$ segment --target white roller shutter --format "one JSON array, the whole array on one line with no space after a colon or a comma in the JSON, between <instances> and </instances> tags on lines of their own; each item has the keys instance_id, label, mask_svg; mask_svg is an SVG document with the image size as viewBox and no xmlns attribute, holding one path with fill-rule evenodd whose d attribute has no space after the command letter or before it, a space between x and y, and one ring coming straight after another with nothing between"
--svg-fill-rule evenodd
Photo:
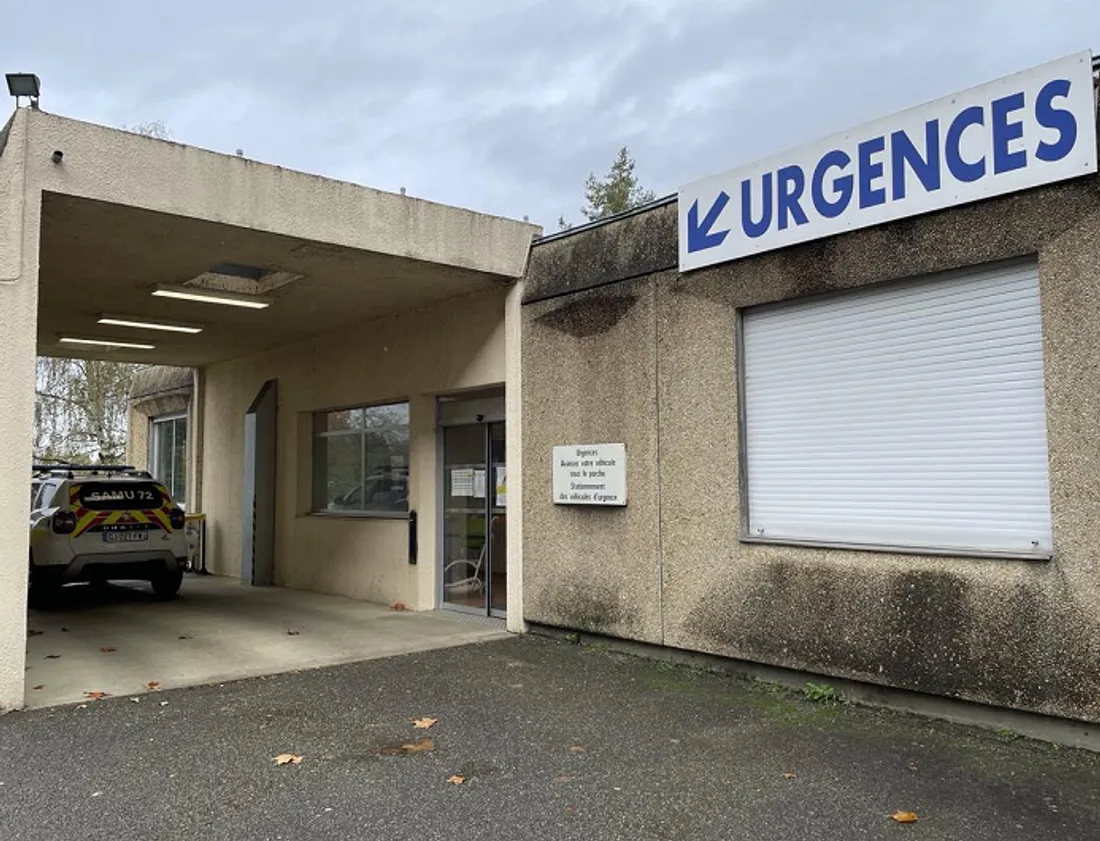
<instances>
[{"instance_id":1,"label":"white roller shutter","mask_svg":"<svg viewBox=\"0 0 1100 841\"><path fill-rule=\"evenodd\" d=\"M1052 551L1040 307L1037 265L1029 261L942 274L902 283L879 285L832 296L749 309L743 314L742 335L749 538L965 552L1045 555Z\"/></svg>"}]
</instances>

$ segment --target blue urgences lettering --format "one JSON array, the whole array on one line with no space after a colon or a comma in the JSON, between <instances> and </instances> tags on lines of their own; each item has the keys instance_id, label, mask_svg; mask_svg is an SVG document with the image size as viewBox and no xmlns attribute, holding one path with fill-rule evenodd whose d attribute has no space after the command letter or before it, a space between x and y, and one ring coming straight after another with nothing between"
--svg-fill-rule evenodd
<instances>
[{"instance_id":1,"label":"blue urgences lettering","mask_svg":"<svg viewBox=\"0 0 1100 841\"><path fill-rule=\"evenodd\" d=\"M844 212L852 198L854 187L853 175L839 175L833 179L831 186L837 196L832 202L826 198L824 190L824 181L826 173L831 169L844 170L851 164L851 157L842 150L834 149L822 156L814 170L812 182L812 197L814 207L823 218L834 218Z\"/></svg>"},{"instance_id":2,"label":"blue urgences lettering","mask_svg":"<svg viewBox=\"0 0 1100 841\"><path fill-rule=\"evenodd\" d=\"M976 105L972 99L933 119L869 136L852 135L816 159L786 162L740 180L737 206L732 209L739 219L730 223L749 239L810 224L815 220L834 219L846 213L859 213L893 202L907 201L957 185L999 177L1037 164L1061 161L1074 150L1080 133L1076 115L1064 105L1074 83L1065 78L1053 78L1034 95L1018 89ZM731 197L724 192L700 221L698 201L688 210L688 252L720 246L730 231L712 230Z\"/></svg>"},{"instance_id":3,"label":"blue urgences lettering","mask_svg":"<svg viewBox=\"0 0 1100 841\"><path fill-rule=\"evenodd\" d=\"M1055 143L1041 142L1036 150L1035 157L1046 162L1054 162L1062 159L1070 153L1076 143L1077 133L1077 125L1075 115L1069 110L1054 108L1053 99L1069 97L1071 82L1066 79L1056 79L1047 83L1040 91L1036 99L1035 113L1038 123L1045 128L1054 129L1059 132L1059 139Z\"/></svg>"}]
</instances>

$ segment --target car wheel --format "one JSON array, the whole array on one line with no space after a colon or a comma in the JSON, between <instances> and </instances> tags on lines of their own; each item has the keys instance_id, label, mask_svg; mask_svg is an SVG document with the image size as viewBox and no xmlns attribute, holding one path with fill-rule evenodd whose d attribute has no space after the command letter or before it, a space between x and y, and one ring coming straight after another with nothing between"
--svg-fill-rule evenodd
<instances>
[{"instance_id":1,"label":"car wheel","mask_svg":"<svg viewBox=\"0 0 1100 841\"><path fill-rule=\"evenodd\" d=\"M57 577L45 573L31 566L28 593L30 607L50 607L58 597L64 583Z\"/></svg>"},{"instance_id":2,"label":"car wheel","mask_svg":"<svg viewBox=\"0 0 1100 841\"><path fill-rule=\"evenodd\" d=\"M183 575L182 571L176 571L174 572L166 572L160 574L151 581L152 588L156 596L161 599L169 599L175 597L178 593L182 583Z\"/></svg>"}]
</instances>

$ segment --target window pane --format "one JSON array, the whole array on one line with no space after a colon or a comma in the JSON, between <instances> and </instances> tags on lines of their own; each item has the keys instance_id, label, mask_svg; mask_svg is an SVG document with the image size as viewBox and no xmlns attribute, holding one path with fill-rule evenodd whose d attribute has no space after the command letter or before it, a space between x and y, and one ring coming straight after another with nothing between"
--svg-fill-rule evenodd
<instances>
[{"instance_id":1,"label":"window pane","mask_svg":"<svg viewBox=\"0 0 1100 841\"><path fill-rule=\"evenodd\" d=\"M363 409L346 409L325 413L321 413L317 416L319 425L316 432L337 432L361 429L363 424Z\"/></svg>"},{"instance_id":2,"label":"window pane","mask_svg":"<svg viewBox=\"0 0 1100 841\"><path fill-rule=\"evenodd\" d=\"M317 465L321 468L316 474L318 479L314 489L314 507L319 510L354 511L362 509L362 440L360 435L341 435L315 438L314 457Z\"/></svg>"},{"instance_id":3,"label":"window pane","mask_svg":"<svg viewBox=\"0 0 1100 841\"><path fill-rule=\"evenodd\" d=\"M325 511L405 512L407 508L409 444L407 404L393 404L334 412L316 413L314 421L313 509Z\"/></svg>"},{"instance_id":4,"label":"window pane","mask_svg":"<svg viewBox=\"0 0 1100 841\"><path fill-rule=\"evenodd\" d=\"M153 461L151 468L154 478L170 488L172 475L172 453L173 423L160 421L154 423L153 428L154 439L153 444Z\"/></svg>"},{"instance_id":5,"label":"window pane","mask_svg":"<svg viewBox=\"0 0 1100 841\"><path fill-rule=\"evenodd\" d=\"M171 424L174 428L173 443L173 471L172 484L170 488L174 501L181 506L185 505L186 497L186 485L187 467L186 463L187 423L186 418L178 418Z\"/></svg>"}]
</instances>

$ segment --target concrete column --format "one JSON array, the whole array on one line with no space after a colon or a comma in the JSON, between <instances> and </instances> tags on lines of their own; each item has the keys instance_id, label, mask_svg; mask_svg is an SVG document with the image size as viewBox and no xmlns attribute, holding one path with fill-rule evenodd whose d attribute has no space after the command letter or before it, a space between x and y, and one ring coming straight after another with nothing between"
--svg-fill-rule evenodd
<instances>
[{"instance_id":1,"label":"concrete column","mask_svg":"<svg viewBox=\"0 0 1100 841\"><path fill-rule=\"evenodd\" d=\"M0 138L0 322L3 326L4 352L0 356L0 509L5 514L0 520L0 712L23 706L27 607L29 487L34 415L39 239L41 200L33 178L28 176L28 151L31 147L29 109L19 109Z\"/></svg>"},{"instance_id":2,"label":"concrete column","mask_svg":"<svg viewBox=\"0 0 1100 841\"><path fill-rule=\"evenodd\" d=\"M433 395L415 395L410 398L410 476L413 490L409 505L418 512L418 560L415 569L415 603L408 606L424 611L436 608L437 571L438 500L440 491L438 485L438 432L436 422L436 401Z\"/></svg>"},{"instance_id":3,"label":"concrete column","mask_svg":"<svg viewBox=\"0 0 1100 841\"><path fill-rule=\"evenodd\" d=\"M520 634L527 629L523 612L523 513L522 452L521 302L524 282L519 281L511 289L505 301L505 386L507 489L508 508L507 549L508 564L507 581L507 629Z\"/></svg>"}]
</instances>

